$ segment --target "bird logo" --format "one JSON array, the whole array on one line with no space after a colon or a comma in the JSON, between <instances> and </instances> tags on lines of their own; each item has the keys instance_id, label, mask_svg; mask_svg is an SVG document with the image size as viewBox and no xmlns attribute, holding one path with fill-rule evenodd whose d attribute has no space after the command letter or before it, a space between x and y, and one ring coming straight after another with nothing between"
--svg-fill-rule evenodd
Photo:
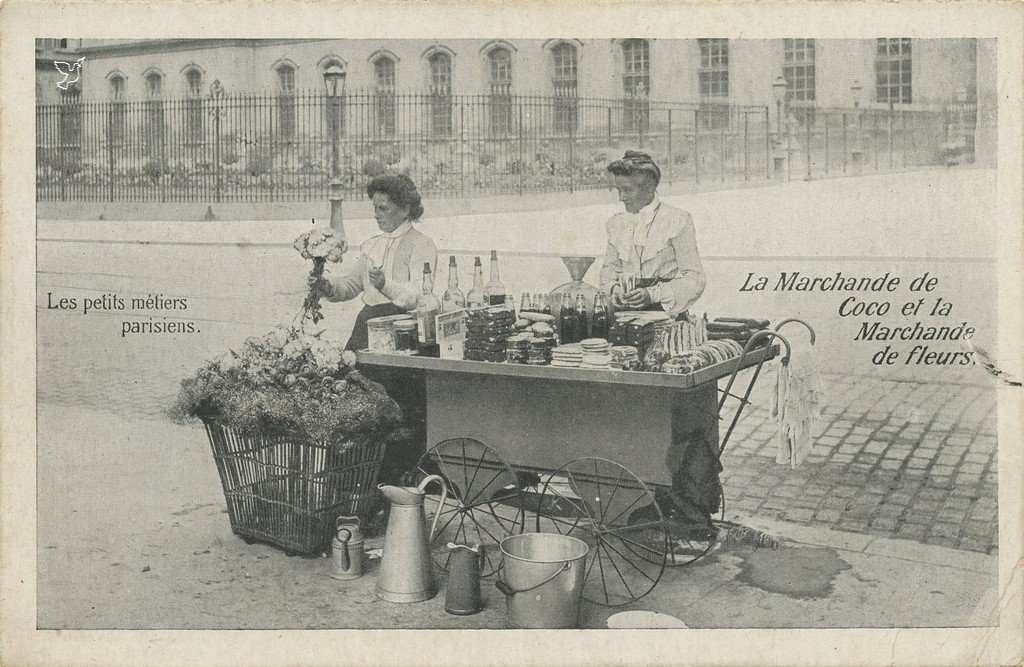
<instances>
[{"instance_id":1,"label":"bird logo","mask_svg":"<svg viewBox=\"0 0 1024 667\"><path fill-rule=\"evenodd\" d=\"M70 85L79 81L81 77L81 66L86 57L83 57L72 63L61 61L54 61L55 68L65 77L57 85L60 89L66 91Z\"/></svg>"}]
</instances>

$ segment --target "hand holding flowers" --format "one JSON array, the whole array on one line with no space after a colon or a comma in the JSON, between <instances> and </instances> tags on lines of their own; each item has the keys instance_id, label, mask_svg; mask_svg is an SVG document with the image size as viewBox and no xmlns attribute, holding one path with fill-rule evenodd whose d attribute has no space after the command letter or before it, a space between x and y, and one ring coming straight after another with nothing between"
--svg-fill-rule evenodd
<instances>
[{"instance_id":1,"label":"hand holding flowers","mask_svg":"<svg viewBox=\"0 0 1024 667\"><path fill-rule=\"evenodd\" d=\"M315 325L323 318L320 306L320 299L324 292L322 276L326 262L340 262L347 248L347 242L335 233L329 226L317 226L313 219L313 229L299 236L292 245L304 259L312 259L314 264L308 280L309 290L303 305L303 320L310 318Z\"/></svg>"}]
</instances>

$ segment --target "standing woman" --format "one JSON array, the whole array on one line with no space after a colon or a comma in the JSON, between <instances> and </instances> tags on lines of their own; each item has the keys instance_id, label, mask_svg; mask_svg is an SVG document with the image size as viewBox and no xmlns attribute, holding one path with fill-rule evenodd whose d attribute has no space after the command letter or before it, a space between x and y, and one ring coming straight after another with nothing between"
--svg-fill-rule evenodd
<instances>
[{"instance_id":1,"label":"standing woman","mask_svg":"<svg viewBox=\"0 0 1024 667\"><path fill-rule=\"evenodd\" d=\"M404 175L379 175L367 184L367 193L373 202L375 219L382 233L362 243L359 256L351 270L339 278L320 278L316 285L322 297L334 302L351 300L361 295L364 305L357 318L346 346L347 350L356 351L368 348L368 319L399 314L413 310L422 291L424 263L428 263L436 273L437 249L432 239L412 227L424 212L420 195L411 179ZM388 483L397 483L404 472L414 466L425 448L426 432L424 394L425 384L421 372L395 369L361 368L363 375L382 384L401 408L407 425L412 430L411 441L388 444L379 479Z\"/></svg>"},{"instance_id":2,"label":"standing woman","mask_svg":"<svg viewBox=\"0 0 1024 667\"><path fill-rule=\"evenodd\" d=\"M382 233L371 238L362 244L357 262L347 274L338 278L320 278L317 287L323 297L332 302L352 300L361 294L364 305L358 316L345 349L355 351L368 347L368 319L404 313L415 308L418 296L422 291L422 276L424 263L428 263L436 274L437 249L431 239L412 226L424 212L420 195L411 179L404 175L380 175L372 179L367 186L367 193L373 202L375 219Z\"/></svg>"}]
</instances>

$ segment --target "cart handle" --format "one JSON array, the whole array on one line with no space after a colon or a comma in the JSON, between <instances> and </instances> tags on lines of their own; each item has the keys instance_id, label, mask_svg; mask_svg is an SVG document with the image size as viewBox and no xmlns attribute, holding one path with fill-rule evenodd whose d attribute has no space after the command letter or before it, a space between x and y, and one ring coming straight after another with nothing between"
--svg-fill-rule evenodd
<instances>
[{"instance_id":1,"label":"cart handle","mask_svg":"<svg viewBox=\"0 0 1024 667\"><path fill-rule=\"evenodd\" d=\"M816 335L815 330L810 324L803 320L798 318L787 318L778 323L775 327L775 332L779 332L783 326L789 323L798 323L803 325L808 329L810 336L810 341L811 345L815 345Z\"/></svg>"},{"instance_id":2,"label":"cart handle","mask_svg":"<svg viewBox=\"0 0 1024 667\"><path fill-rule=\"evenodd\" d=\"M785 365L789 363L791 352L791 347L787 339L775 331L765 329L754 333L747 342L728 381L718 405L718 411L721 412L726 400L731 395L731 390L738 375L743 361L754 343L761 338L778 339L782 342L785 348L785 355L780 362ZM737 423L743 408L749 401L749 397L755 383L770 352L770 345L766 347L755 368L753 376L747 386L745 394L740 400L740 407L733 416L732 421L719 448L719 455L723 451Z\"/></svg>"}]
</instances>

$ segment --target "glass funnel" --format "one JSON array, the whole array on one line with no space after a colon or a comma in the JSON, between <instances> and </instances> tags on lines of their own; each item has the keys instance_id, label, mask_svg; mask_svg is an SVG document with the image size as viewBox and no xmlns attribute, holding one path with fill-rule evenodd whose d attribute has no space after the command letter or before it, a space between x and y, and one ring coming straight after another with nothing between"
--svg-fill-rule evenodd
<instances>
[{"instance_id":1,"label":"glass funnel","mask_svg":"<svg viewBox=\"0 0 1024 667\"><path fill-rule=\"evenodd\" d=\"M582 294L587 305L588 331L589 333L589 320L594 301L599 289L583 280L596 258L592 256L562 255L561 258L569 273L571 280L555 288L549 295L549 302L552 315L555 319L555 326L561 339L563 339L560 324L560 314L564 293L570 293L574 302L577 294Z\"/></svg>"}]
</instances>

